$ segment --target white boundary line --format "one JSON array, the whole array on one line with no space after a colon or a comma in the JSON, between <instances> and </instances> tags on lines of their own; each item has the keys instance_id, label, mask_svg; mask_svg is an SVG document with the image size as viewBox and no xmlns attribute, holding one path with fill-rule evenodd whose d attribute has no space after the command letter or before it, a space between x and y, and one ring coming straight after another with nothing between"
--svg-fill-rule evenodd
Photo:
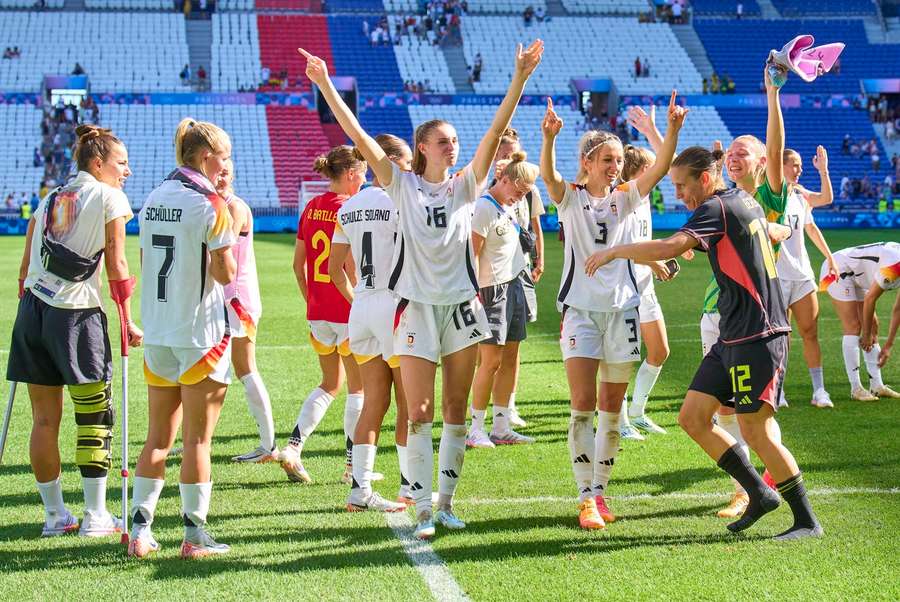
<instances>
[{"instance_id":1,"label":"white boundary line","mask_svg":"<svg viewBox=\"0 0 900 602\"><path fill-rule=\"evenodd\" d=\"M385 513L386 522L400 541L405 553L414 567L420 574L431 592L433 598L439 602L470 602L470 598L465 594L450 572L443 560L437 555L427 541L417 539L414 535L414 524L405 511L398 513Z\"/></svg>"}]
</instances>

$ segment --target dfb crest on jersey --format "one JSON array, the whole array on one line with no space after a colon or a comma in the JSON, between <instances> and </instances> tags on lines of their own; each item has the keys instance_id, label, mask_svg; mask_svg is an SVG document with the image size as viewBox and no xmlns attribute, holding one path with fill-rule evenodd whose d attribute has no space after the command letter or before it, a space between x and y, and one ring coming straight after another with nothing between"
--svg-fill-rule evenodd
<instances>
[{"instance_id":1,"label":"dfb crest on jersey","mask_svg":"<svg viewBox=\"0 0 900 602\"><path fill-rule=\"evenodd\" d=\"M410 349L414 344L415 340L415 334L416 333L412 332L411 333L407 333L407 345Z\"/></svg>"}]
</instances>

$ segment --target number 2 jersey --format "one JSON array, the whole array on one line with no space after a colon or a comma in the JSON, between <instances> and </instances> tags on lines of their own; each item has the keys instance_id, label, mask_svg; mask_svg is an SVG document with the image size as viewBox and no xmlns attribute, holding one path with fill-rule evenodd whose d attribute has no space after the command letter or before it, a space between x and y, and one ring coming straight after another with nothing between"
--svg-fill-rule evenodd
<instances>
[{"instance_id":1,"label":"number 2 jersey","mask_svg":"<svg viewBox=\"0 0 900 602\"><path fill-rule=\"evenodd\" d=\"M349 317L350 305L333 284L328 272L328 263L338 210L349 197L329 191L310 200L300 218L297 237L298 244L303 244L306 251L307 319L313 321L325 321L342 324L346 324Z\"/></svg>"},{"instance_id":2,"label":"number 2 jersey","mask_svg":"<svg viewBox=\"0 0 900 602\"><path fill-rule=\"evenodd\" d=\"M145 344L186 348L210 348L219 344L228 332L223 287L214 280L208 269L210 251L232 246L235 240L225 201L216 195L208 197L177 180L167 179L150 193L140 213L140 246L142 253L142 270L141 313ZM213 188L206 178L191 170L191 177L201 180L203 187Z\"/></svg>"},{"instance_id":3,"label":"number 2 jersey","mask_svg":"<svg viewBox=\"0 0 900 602\"><path fill-rule=\"evenodd\" d=\"M707 252L714 277L719 289L718 309L721 316L719 325L720 333L719 339L725 346L749 342L773 335L790 331L785 304L777 277L774 254L768 235L768 224L765 211L755 199L739 189L732 189L710 197L695 210L681 230L696 239L699 243L698 250Z\"/></svg>"},{"instance_id":4,"label":"number 2 jersey","mask_svg":"<svg viewBox=\"0 0 900 602\"><path fill-rule=\"evenodd\" d=\"M345 201L338 211L332 242L349 245L356 265L358 282L354 290L355 296L362 296L374 292L388 290L388 280L390 275L395 239L397 235L397 214L393 202L384 190L376 186L369 186Z\"/></svg>"}]
</instances>

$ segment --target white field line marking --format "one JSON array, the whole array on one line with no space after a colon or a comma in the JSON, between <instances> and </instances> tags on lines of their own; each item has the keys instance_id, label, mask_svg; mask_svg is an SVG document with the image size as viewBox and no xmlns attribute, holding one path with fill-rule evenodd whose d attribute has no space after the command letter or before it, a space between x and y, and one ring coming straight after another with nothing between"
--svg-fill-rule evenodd
<instances>
[{"instance_id":1,"label":"white field line marking","mask_svg":"<svg viewBox=\"0 0 900 602\"><path fill-rule=\"evenodd\" d=\"M470 600L462 590L443 561L434 551L427 541L417 539L414 535L414 524L405 511L400 513L385 513L386 521L400 542L406 554L415 568L419 572L432 594L433 598L439 602L466 602Z\"/></svg>"}]
</instances>

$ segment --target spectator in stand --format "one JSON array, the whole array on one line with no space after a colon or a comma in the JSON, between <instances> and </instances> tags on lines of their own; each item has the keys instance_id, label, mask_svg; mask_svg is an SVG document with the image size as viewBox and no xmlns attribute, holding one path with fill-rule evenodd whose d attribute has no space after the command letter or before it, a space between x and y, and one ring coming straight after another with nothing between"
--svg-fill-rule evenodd
<instances>
[{"instance_id":1,"label":"spectator in stand","mask_svg":"<svg viewBox=\"0 0 900 602\"><path fill-rule=\"evenodd\" d=\"M848 175L844 173L841 180L840 187L840 195L842 199L847 199L850 197L851 187L851 181Z\"/></svg>"},{"instance_id":2,"label":"spectator in stand","mask_svg":"<svg viewBox=\"0 0 900 602\"><path fill-rule=\"evenodd\" d=\"M86 73L83 67L77 62L76 62L72 72L71 74L74 75L83 75Z\"/></svg>"},{"instance_id":3,"label":"spectator in stand","mask_svg":"<svg viewBox=\"0 0 900 602\"><path fill-rule=\"evenodd\" d=\"M206 71L202 65L199 65L197 73L198 87L202 90L206 89L207 83L207 75Z\"/></svg>"},{"instance_id":4,"label":"spectator in stand","mask_svg":"<svg viewBox=\"0 0 900 602\"><path fill-rule=\"evenodd\" d=\"M480 52L475 55L474 62L472 73L472 78L474 82L481 82L481 74L483 66L483 59Z\"/></svg>"},{"instance_id":5,"label":"spectator in stand","mask_svg":"<svg viewBox=\"0 0 900 602\"><path fill-rule=\"evenodd\" d=\"M742 19L743 15L744 7L742 2L738 2L736 6L736 17L738 20Z\"/></svg>"},{"instance_id":6,"label":"spectator in stand","mask_svg":"<svg viewBox=\"0 0 900 602\"><path fill-rule=\"evenodd\" d=\"M535 11L535 17L539 23L543 23L546 18L546 14L545 10L543 6L539 6Z\"/></svg>"},{"instance_id":7,"label":"spectator in stand","mask_svg":"<svg viewBox=\"0 0 900 602\"><path fill-rule=\"evenodd\" d=\"M681 24L683 21L683 6L681 2L674 2L671 6L671 22L677 24Z\"/></svg>"},{"instance_id":8,"label":"spectator in stand","mask_svg":"<svg viewBox=\"0 0 900 602\"><path fill-rule=\"evenodd\" d=\"M534 7L530 5L526 7L523 13L523 19L525 27L531 27L534 17Z\"/></svg>"},{"instance_id":9,"label":"spectator in stand","mask_svg":"<svg viewBox=\"0 0 900 602\"><path fill-rule=\"evenodd\" d=\"M6 47L3 54L2 58L5 59L12 59L14 56L11 48L10 47Z\"/></svg>"},{"instance_id":10,"label":"spectator in stand","mask_svg":"<svg viewBox=\"0 0 900 602\"><path fill-rule=\"evenodd\" d=\"M369 39L370 33L370 27L368 21L365 19L363 19L362 24L362 32L364 36L368 39Z\"/></svg>"},{"instance_id":11,"label":"spectator in stand","mask_svg":"<svg viewBox=\"0 0 900 602\"><path fill-rule=\"evenodd\" d=\"M714 71L710 78L710 91L714 94L718 94L720 87L720 81L718 76Z\"/></svg>"},{"instance_id":12,"label":"spectator in stand","mask_svg":"<svg viewBox=\"0 0 900 602\"><path fill-rule=\"evenodd\" d=\"M267 66L262 66L260 73L260 87L267 86L270 84L271 74L271 69Z\"/></svg>"},{"instance_id":13,"label":"spectator in stand","mask_svg":"<svg viewBox=\"0 0 900 602\"><path fill-rule=\"evenodd\" d=\"M727 93L731 94L735 93L736 87L736 85L734 81L730 76L726 76L726 85Z\"/></svg>"},{"instance_id":14,"label":"spectator in stand","mask_svg":"<svg viewBox=\"0 0 900 602\"><path fill-rule=\"evenodd\" d=\"M872 170L875 172L880 172L880 157L877 150L871 154L870 157Z\"/></svg>"},{"instance_id":15,"label":"spectator in stand","mask_svg":"<svg viewBox=\"0 0 900 602\"><path fill-rule=\"evenodd\" d=\"M13 193L9 193L5 201L5 208L10 210L15 209L15 202Z\"/></svg>"},{"instance_id":16,"label":"spectator in stand","mask_svg":"<svg viewBox=\"0 0 900 602\"><path fill-rule=\"evenodd\" d=\"M40 167L43 165L44 161L38 148L35 146L33 154L33 167Z\"/></svg>"},{"instance_id":17,"label":"spectator in stand","mask_svg":"<svg viewBox=\"0 0 900 602\"><path fill-rule=\"evenodd\" d=\"M703 78L702 83L702 92L704 95L708 94L709 90L709 83L707 78Z\"/></svg>"},{"instance_id":18,"label":"spectator in stand","mask_svg":"<svg viewBox=\"0 0 900 602\"><path fill-rule=\"evenodd\" d=\"M182 70L179 75L182 84L187 86L190 82L191 76L191 70L189 64L185 64Z\"/></svg>"},{"instance_id":19,"label":"spectator in stand","mask_svg":"<svg viewBox=\"0 0 900 602\"><path fill-rule=\"evenodd\" d=\"M851 137L849 133L844 135L841 148L842 154L846 155L850 153Z\"/></svg>"},{"instance_id":20,"label":"spectator in stand","mask_svg":"<svg viewBox=\"0 0 900 602\"><path fill-rule=\"evenodd\" d=\"M634 63L634 73L636 78L640 78L642 74L642 65L640 59L640 57L636 57Z\"/></svg>"},{"instance_id":21,"label":"spectator in stand","mask_svg":"<svg viewBox=\"0 0 900 602\"><path fill-rule=\"evenodd\" d=\"M650 71L649 60L646 56L642 63L641 69L643 78L644 77L650 77Z\"/></svg>"}]
</instances>

